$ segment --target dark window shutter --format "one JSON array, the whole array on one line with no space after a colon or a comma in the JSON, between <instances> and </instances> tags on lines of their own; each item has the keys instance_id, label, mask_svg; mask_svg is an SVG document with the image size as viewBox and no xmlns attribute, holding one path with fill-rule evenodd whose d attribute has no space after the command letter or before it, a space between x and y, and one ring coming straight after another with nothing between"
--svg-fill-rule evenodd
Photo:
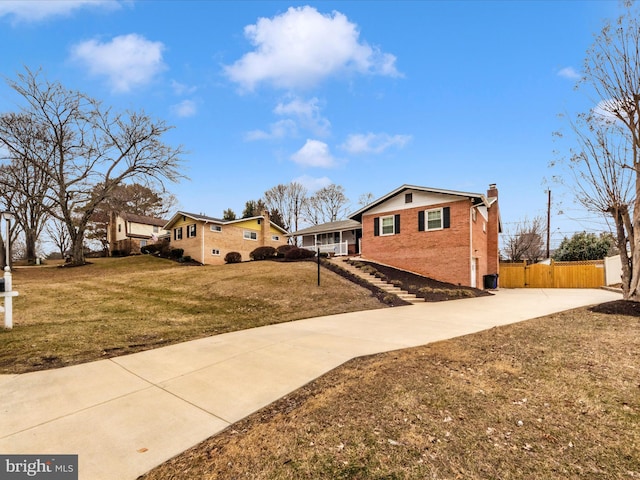
<instances>
[{"instance_id":1,"label":"dark window shutter","mask_svg":"<svg viewBox=\"0 0 640 480\"><path fill-rule=\"evenodd\" d=\"M399 234L400 232L400 214L396 214L394 217L394 232L395 234Z\"/></svg>"},{"instance_id":2,"label":"dark window shutter","mask_svg":"<svg viewBox=\"0 0 640 480\"><path fill-rule=\"evenodd\" d=\"M374 236L379 236L379 217L375 217L377 218L374 218Z\"/></svg>"},{"instance_id":3,"label":"dark window shutter","mask_svg":"<svg viewBox=\"0 0 640 480\"><path fill-rule=\"evenodd\" d=\"M450 207L444 207L443 210L443 228L450 228Z\"/></svg>"},{"instance_id":4,"label":"dark window shutter","mask_svg":"<svg viewBox=\"0 0 640 480\"><path fill-rule=\"evenodd\" d=\"M418 231L425 231L425 212L423 211L419 211L418 214Z\"/></svg>"}]
</instances>

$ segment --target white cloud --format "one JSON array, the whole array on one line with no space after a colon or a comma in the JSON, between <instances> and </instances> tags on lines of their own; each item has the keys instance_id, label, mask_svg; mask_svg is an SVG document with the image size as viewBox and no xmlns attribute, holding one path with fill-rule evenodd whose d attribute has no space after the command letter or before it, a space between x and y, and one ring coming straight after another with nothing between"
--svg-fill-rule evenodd
<instances>
[{"instance_id":1,"label":"white cloud","mask_svg":"<svg viewBox=\"0 0 640 480\"><path fill-rule=\"evenodd\" d=\"M295 117L301 127L310 131L315 135L320 136L324 136L328 135L331 125L328 119L327 119L320 114L321 108L319 100L315 97L307 101L296 97L287 103L279 103L273 111L276 115Z\"/></svg>"},{"instance_id":2,"label":"white cloud","mask_svg":"<svg viewBox=\"0 0 640 480\"><path fill-rule=\"evenodd\" d=\"M72 58L84 64L92 75L107 77L113 91L120 92L128 92L133 88L147 84L159 73L166 68L162 58L164 43L150 41L137 34L129 34L115 37L110 42L102 43L97 40L89 40L76 45L72 49Z\"/></svg>"},{"instance_id":3,"label":"white cloud","mask_svg":"<svg viewBox=\"0 0 640 480\"><path fill-rule=\"evenodd\" d=\"M193 94L197 91L197 87L193 86L189 86L176 81L177 80L171 80L171 86L175 94L180 96L185 95Z\"/></svg>"},{"instance_id":4,"label":"white cloud","mask_svg":"<svg viewBox=\"0 0 640 480\"><path fill-rule=\"evenodd\" d=\"M259 130L255 130L248 132L245 136L245 141L268 140L279 139L294 136L297 132L297 124L292 120L286 119L274 123L270 125L269 131Z\"/></svg>"},{"instance_id":5,"label":"white cloud","mask_svg":"<svg viewBox=\"0 0 640 480\"><path fill-rule=\"evenodd\" d=\"M572 67L565 67L558 71L557 75L568 79L575 80L580 79L581 75Z\"/></svg>"},{"instance_id":6,"label":"white cloud","mask_svg":"<svg viewBox=\"0 0 640 480\"><path fill-rule=\"evenodd\" d=\"M312 177L308 175L304 175L293 180L295 182L299 183L305 187L310 193L314 193L322 188L329 186L333 183L327 176L318 178Z\"/></svg>"},{"instance_id":7,"label":"white cloud","mask_svg":"<svg viewBox=\"0 0 640 480\"><path fill-rule=\"evenodd\" d=\"M172 110L177 116L182 117L189 117L194 116L197 112L197 106L195 102L191 100L184 100L178 104L173 106Z\"/></svg>"},{"instance_id":8,"label":"white cloud","mask_svg":"<svg viewBox=\"0 0 640 480\"><path fill-rule=\"evenodd\" d=\"M268 83L280 88L291 89L311 87L329 76L352 71L365 74L376 74L390 76L400 76L395 67L395 56L380 51L359 40L360 33L356 24L350 22L344 14L335 11L330 14L323 15L314 8L309 6L295 8L291 7L283 14L270 18L260 18L256 24L245 26L244 35L256 48L231 65L224 67L226 75L245 89L251 91L260 83Z\"/></svg>"},{"instance_id":9,"label":"white cloud","mask_svg":"<svg viewBox=\"0 0 640 480\"><path fill-rule=\"evenodd\" d=\"M36 22L55 17L68 16L74 12L86 7L96 7L108 9L117 9L121 6L119 1L115 0L32 0L28 1L22 0L2 0L0 3L0 17L5 16L9 16L14 19L14 23L19 22Z\"/></svg>"},{"instance_id":10,"label":"white cloud","mask_svg":"<svg viewBox=\"0 0 640 480\"><path fill-rule=\"evenodd\" d=\"M379 154L392 147L402 148L413 138L409 135L389 135L385 133L368 133L366 134L353 134L348 136L344 144L341 145L342 148L352 154Z\"/></svg>"},{"instance_id":11,"label":"white cloud","mask_svg":"<svg viewBox=\"0 0 640 480\"><path fill-rule=\"evenodd\" d=\"M328 145L325 143L320 141L308 139L303 147L291 156L291 159L296 163L303 166L329 168L335 166L336 161L330 153Z\"/></svg>"}]
</instances>

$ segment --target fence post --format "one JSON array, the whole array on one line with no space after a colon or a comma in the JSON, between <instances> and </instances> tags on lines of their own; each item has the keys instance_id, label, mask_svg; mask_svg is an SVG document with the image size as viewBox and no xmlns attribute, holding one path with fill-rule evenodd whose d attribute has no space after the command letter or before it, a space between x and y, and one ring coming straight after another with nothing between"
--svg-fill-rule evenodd
<instances>
[{"instance_id":1,"label":"fence post","mask_svg":"<svg viewBox=\"0 0 640 480\"><path fill-rule=\"evenodd\" d=\"M4 276L4 291L1 296L4 296L4 328L9 330L13 328L12 308L12 304L13 296L17 296L19 292L12 292L12 276L10 267L6 265Z\"/></svg>"}]
</instances>

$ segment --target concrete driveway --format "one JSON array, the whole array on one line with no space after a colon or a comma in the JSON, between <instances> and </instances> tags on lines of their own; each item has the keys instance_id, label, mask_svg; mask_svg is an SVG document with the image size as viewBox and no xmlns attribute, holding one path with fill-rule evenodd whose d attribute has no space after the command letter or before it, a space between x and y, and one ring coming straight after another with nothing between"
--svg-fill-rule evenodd
<instances>
[{"instance_id":1,"label":"concrete driveway","mask_svg":"<svg viewBox=\"0 0 640 480\"><path fill-rule=\"evenodd\" d=\"M498 291L494 296L326 316L221 335L125 356L54 370L17 375L0 375L0 452L4 454L79 454L79 478L89 480L134 479L152 468L354 357L421 345L582 306L620 299L620 294L603 290L584 289L516 289Z\"/></svg>"}]
</instances>

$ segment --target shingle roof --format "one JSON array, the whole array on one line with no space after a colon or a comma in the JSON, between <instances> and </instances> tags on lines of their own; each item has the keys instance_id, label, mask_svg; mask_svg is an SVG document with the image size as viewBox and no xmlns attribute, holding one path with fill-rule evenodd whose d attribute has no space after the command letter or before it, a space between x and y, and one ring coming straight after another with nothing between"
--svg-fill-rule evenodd
<instances>
[{"instance_id":1,"label":"shingle roof","mask_svg":"<svg viewBox=\"0 0 640 480\"><path fill-rule=\"evenodd\" d=\"M164 226L167 222L167 220L158 218L139 215L132 214L128 213L124 213L120 215L125 221L127 221L147 225L160 226Z\"/></svg>"},{"instance_id":2,"label":"shingle roof","mask_svg":"<svg viewBox=\"0 0 640 480\"><path fill-rule=\"evenodd\" d=\"M308 235L325 233L358 229L362 226L360 222L348 219L348 220L335 221L313 226L303 229L289 235L291 236Z\"/></svg>"}]
</instances>

